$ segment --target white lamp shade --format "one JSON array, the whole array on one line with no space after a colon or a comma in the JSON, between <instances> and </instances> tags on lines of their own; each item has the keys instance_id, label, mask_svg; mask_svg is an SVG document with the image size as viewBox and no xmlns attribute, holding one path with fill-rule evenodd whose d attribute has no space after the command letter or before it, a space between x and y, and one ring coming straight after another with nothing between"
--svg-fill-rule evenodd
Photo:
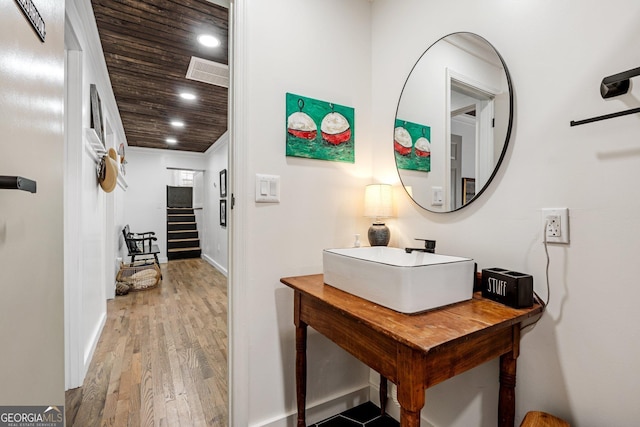
<instances>
[{"instance_id":1,"label":"white lamp shade","mask_svg":"<svg viewBox=\"0 0 640 427\"><path fill-rule=\"evenodd\" d=\"M388 184L372 184L365 187L365 204L364 217L381 218L393 217L393 201L392 186Z\"/></svg>"}]
</instances>

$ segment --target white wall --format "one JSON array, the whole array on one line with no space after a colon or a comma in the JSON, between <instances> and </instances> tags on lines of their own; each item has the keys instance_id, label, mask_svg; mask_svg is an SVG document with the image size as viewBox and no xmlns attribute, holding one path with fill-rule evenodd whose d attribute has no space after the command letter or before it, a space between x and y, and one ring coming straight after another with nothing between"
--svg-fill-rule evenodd
<instances>
[{"instance_id":1,"label":"white wall","mask_svg":"<svg viewBox=\"0 0 640 427\"><path fill-rule=\"evenodd\" d=\"M234 402L235 425L288 425L295 409L294 363L293 292L278 281L281 277L322 272L322 248L350 246L355 232L365 235L368 225L362 216L364 186L369 183L371 159L369 126L371 115L370 67L371 61L369 21L370 5L369 1L311 0L302 2L294 0L259 1L249 0L236 2L235 60L234 112L232 129L236 207L233 212L233 254L231 299L232 319L232 391ZM285 96L289 92L355 107L355 164L285 157L286 124ZM307 396L311 422L319 404L363 389L368 384L368 369L313 330L309 332L309 384ZM277 204L255 204L255 173L272 174L281 176L281 202Z\"/></svg>"},{"instance_id":2,"label":"white wall","mask_svg":"<svg viewBox=\"0 0 640 427\"><path fill-rule=\"evenodd\" d=\"M220 171L227 169L227 183L230 174L228 170L229 136L226 132L206 151L206 170L204 174L204 193L205 205L204 210L205 214L203 220L199 222L202 230L201 237L201 242L203 258L224 274L228 274L228 227L220 226ZM230 211L231 195L227 185L227 196L222 198L227 200L227 210ZM231 214L227 213L227 218Z\"/></svg>"},{"instance_id":3,"label":"white wall","mask_svg":"<svg viewBox=\"0 0 640 427\"><path fill-rule=\"evenodd\" d=\"M107 194L100 188L96 174L96 166L100 156L92 147L89 133L91 112L90 95L90 85L95 84L101 99L105 124L105 147L117 149L121 143L126 143L123 129L111 87L90 3L81 1L73 1L66 4L66 16L67 78L65 169L65 290L67 355L66 360L66 388L73 388L81 386L106 319L106 299L115 297L115 279L118 267L117 259L121 257L120 232L122 228L122 201L126 183L122 180L113 192Z\"/></svg>"},{"instance_id":4,"label":"white wall","mask_svg":"<svg viewBox=\"0 0 640 427\"><path fill-rule=\"evenodd\" d=\"M205 170L205 154L134 147L129 147L127 153L127 181L129 186L124 198L124 223L130 225L131 231L136 232L154 231L158 239L157 243L161 251L159 255L160 262L166 262L167 239L166 226L166 187L169 183L171 173L167 173L167 168L176 168L196 170Z\"/></svg>"},{"instance_id":5,"label":"white wall","mask_svg":"<svg viewBox=\"0 0 640 427\"><path fill-rule=\"evenodd\" d=\"M0 405L64 405L63 227L64 71L64 2L46 0L37 2L37 8L46 21L46 42L42 44L16 2L0 2L0 129L1 137L0 175L21 176L37 181L37 194L14 190L0 190L0 281L2 288L0 299L0 385Z\"/></svg>"},{"instance_id":6,"label":"white wall","mask_svg":"<svg viewBox=\"0 0 640 427\"><path fill-rule=\"evenodd\" d=\"M550 247L551 300L548 311L535 328L524 333L518 367L516 426L528 410L544 410L562 417L576 426L636 426L639 412L632 396L639 396L640 340L636 258L640 248L640 199L630 184L640 179L638 136L640 132L640 116L636 115L570 128L569 121L640 106L640 85L630 94L606 101L600 99L599 84L603 77L640 66L632 47L640 45L640 3L634 0L612 0L605 9L625 11L608 20L600 3L535 1L407 1L376 0L373 4L373 107L374 177L390 175L395 169L390 147L396 103L406 75L423 49L445 34L461 30L476 32L494 44L511 71L515 93L515 127L503 168L483 196L458 213L434 214L419 209L403 196L395 229L397 246L407 246L415 236L437 239L439 252L474 257L481 268L498 266L534 274L536 292L547 298L540 208L566 206L570 208L571 245ZM435 426L485 426L497 424L497 365L494 361L429 390L423 417Z\"/></svg>"}]
</instances>

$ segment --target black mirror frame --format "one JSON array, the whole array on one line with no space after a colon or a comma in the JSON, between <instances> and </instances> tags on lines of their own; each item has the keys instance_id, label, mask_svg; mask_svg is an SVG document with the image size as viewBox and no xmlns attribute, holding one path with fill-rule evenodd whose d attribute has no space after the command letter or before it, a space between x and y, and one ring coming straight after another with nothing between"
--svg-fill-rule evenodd
<instances>
[{"instance_id":1,"label":"black mirror frame","mask_svg":"<svg viewBox=\"0 0 640 427\"><path fill-rule=\"evenodd\" d=\"M458 211L468 206L480 197L490 185L501 166L509 146L513 125L514 108L513 89L511 76L507 66L502 56L494 46L490 42L480 35L474 33L463 31L446 34L434 42L424 51L416 61L410 71L404 83L398 99L395 116L397 118L401 100L408 81L415 68L429 50L433 46L447 37L458 34L470 34L484 41L487 45L491 47L501 61L505 74L508 86L509 110L509 115L507 128L504 145L492 173L483 186L475 195L471 200L456 209L444 211L437 211L431 210L423 206L415 200L407 190L394 158L394 163L396 163L396 170L403 187L413 202L423 209L433 213L444 214Z\"/></svg>"}]
</instances>

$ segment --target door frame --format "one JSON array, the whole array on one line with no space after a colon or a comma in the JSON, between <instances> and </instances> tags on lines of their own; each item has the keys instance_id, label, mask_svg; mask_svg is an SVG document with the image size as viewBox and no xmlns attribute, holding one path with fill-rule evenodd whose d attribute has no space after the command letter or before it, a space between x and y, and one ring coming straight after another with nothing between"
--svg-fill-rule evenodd
<instances>
[{"instance_id":1,"label":"door frame","mask_svg":"<svg viewBox=\"0 0 640 427\"><path fill-rule=\"evenodd\" d=\"M81 282L82 260L79 244L81 227L79 226L81 218L80 208L83 146L82 123L82 98L83 54L81 46L67 17L65 23L65 93L64 192L64 307L65 330L65 390L82 386L85 373L84 358L84 351L82 347L82 297L77 285Z\"/></svg>"}]
</instances>

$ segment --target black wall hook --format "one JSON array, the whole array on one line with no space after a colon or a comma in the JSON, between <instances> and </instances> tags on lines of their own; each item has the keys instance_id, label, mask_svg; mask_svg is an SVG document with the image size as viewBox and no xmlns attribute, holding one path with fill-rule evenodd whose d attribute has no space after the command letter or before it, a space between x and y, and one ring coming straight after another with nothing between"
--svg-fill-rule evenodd
<instances>
[{"instance_id":1,"label":"black wall hook","mask_svg":"<svg viewBox=\"0 0 640 427\"><path fill-rule=\"evenodd\" d=\"M32 180L25 178L17 176L0 176L0 189L15 189L36 193L36 182Z\"/></svg>"},{"instance_id":2,"label":"black wall hook","mask_svg":"<svg viewBox=\"0 0 640 427\"><path fill-rule=\"evenodd\" d=\"M640 67L634 69L606 77L601 81L600 90L601 95L604 99L626 94L630 87L630 79L639 75L640 75Z\"/></svg>"},{"instance_id":3,"label":"black wall hook","mask_svg":"<svg viewBox=\"0 0 640 427\"><path fill-rule=\"evenodd\" d=\"M625 94L627 93L630 87L630 79L640 75L640 67L606 77L602 81L600 87L601 96L605 99ZM603 115L581 120L574 120L570 121L570 126L575 126L623 116L638 113L640 113L640 108L632 108L627 110Z\"/></svg>"}]
</instances>

